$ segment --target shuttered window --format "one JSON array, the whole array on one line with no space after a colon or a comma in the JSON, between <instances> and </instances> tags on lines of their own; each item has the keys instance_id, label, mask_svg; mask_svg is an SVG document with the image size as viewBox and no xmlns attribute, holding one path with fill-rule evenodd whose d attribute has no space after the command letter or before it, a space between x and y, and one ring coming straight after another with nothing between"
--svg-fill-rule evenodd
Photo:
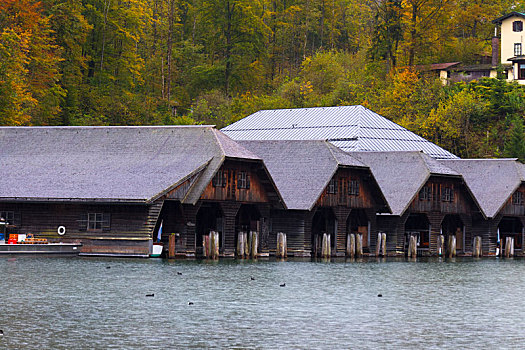
<instances>
[{"instance_id":1,"label":"shuttered window","mask_svg":"<svg viewBox=\"0 0 525 350\"><path fill-rule=\"evenodd\" d=\"M222 170L219 170L216 174L212 180L212 185L215 187L226 187L227 181L227 172Z\"/></svg>"},{"instance_id":2,"label":"shuttered window","mask_svg":"<svg viewBox=\"0 0 525 350\"><path fill-rule=\"evenodd\" d=\"M356 180L350 180L349 183L349 195L359 196L359 182Z\"/></svg>"},{"instance_id":3,"label":"shuttered window","mask_svg":"<svg viewBox=\"0 0 525 350\"><path fill-rule=\"evenodd\" d=\"M449 187L445 187L442 191L442 201L445 202L450 202L454 201L454 191L453 189Z\"/></svg>"},{"instance_id":4,"label":"shuttered window","mask_svg":"<svg viewBox=\"0 0 525 350\"><path fill-rule=\"evenodd\" d=\"M331 179L328 185L327 189L327 193L329 194L333 194L337 193L337 180L335 179Z\"/></svg>"},{"instance_id":5,"label":"shuttered window","mask_svg":"<svg viewBox=\"0 0 525 350\"><path fill-rule=\"evenodd\" d=\"M515 43L514 46L514 56L521 56L522 54L522 44L520 43Z\"/></svg>"},{"instance_id":6,"label":"shuttered window","mask_svg":"<svg viewBox=\"0 0 525 350\"><path fill-rule=\"evenodd\" d=\"M419 199L422 200L426 200L430 201L432 198L432 190L430 186L426 186L422 188L419 193Z\"/></svg>"},{"instance_id":7,"label":"shuttered window","mask_svg":"<svg viewBox=\"0 0 525 350\"><path fill-rule=\"evenodd\" d=\"M515 32L519 32L523 31L523 22L521 21L514 21L513 24L513 31Z\"/></svg>"},{"instance_id":8,"label":"shuttered window","mask_svg":"<svg viewBox=\"0 0 525 350\"><path fill-rule=\"evenodd\" d=\"M249 189L250 187L250 182L249 175L244 171L240 171L238 174L237 188L240 189Z\"/></svg>"},{"instance_id":9,"label":"shuttered window","mask_svg":"<svg viewBox=\"0 0 525 350\"><path fill-rule=\"evenodd\" d=\"M518 191L514 193L512 197L512 204L515 205L523 205L523 193Z\"/></svg>"}]
</instances>

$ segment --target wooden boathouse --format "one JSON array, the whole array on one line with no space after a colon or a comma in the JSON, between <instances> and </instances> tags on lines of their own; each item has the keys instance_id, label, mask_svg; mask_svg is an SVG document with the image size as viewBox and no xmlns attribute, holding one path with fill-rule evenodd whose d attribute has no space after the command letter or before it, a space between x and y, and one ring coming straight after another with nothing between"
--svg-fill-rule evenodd
<instances>
[{"instance_id":1,"label":"wooden boathouse","mask_svg":"<svg viewBox=\"0 0 525 350\"><path fill-rule=\"evenodd\" d=\"M369 166L387 200L392 212L391 214L378 214L377 219L378 229L387 233L387 248L391 254L408 254L412 237L416 245L417 255L443 255L452 250L458 254L471 254L473 236L472 229L472 220L482 215L476 201L467 187L460 173L451 169L429 156L421 152L351 152L350 154Z\"/></svg>"},{"instance_id":2,"label":"wooden boathouse","mask_svg":"<svg viewBox=\"0 0 525 350\"><path fill-rule=\"evenodd\" d=\"M0 127L0 148L2 152L0 171L0 216L8 221L8 233L33 234L53 242L82 242L82 253L87 255L148 256L161 224L165 236L177 233L177 252L193 256L198 252L199 234L215 228L221 235L221 251L226 255L234 254L235 230L256 229L265 232L271 204L281 208L280 198L260 158L247 151L210 126L169 126L161 127Z\"/></svg>"},{"instance_id":3,"label":"wooden boathouse","mask_svg":"<svg viewBox=\"0 0 525 350\"><path fill-rule=\"evenodd\" d=\"M343 256L347 254L348 238L350 234L360 235L364 254L371 252L376 239L376 212L389 212L388 205L369 168L358 160L325 141L238 141L243 147L262 157L286 205L287 211L274 206L271 213L271 227L270 250L273 254L276 250L277 234L281 232L287 234L287 256L322 256L323 239L329 240L329 253L324 253L333 256Z\"/></svg>"},{"instance_id":4,"label":"wooden boathouse","mask_svg":"<svg viewBox=\"0 0 525 350\"><path fill-rule=\"evenodd\" d=\"M481 207L484 218L479 215L474 217L472 233L481 237L482 255L496 255L499 250L499 255L516 255L521 256L525 255L525 251L523 247L525 227L525 165L514 159L463 159L459 160L444 160L440 162L461 174Z\"/></svg>"}]
</instances>

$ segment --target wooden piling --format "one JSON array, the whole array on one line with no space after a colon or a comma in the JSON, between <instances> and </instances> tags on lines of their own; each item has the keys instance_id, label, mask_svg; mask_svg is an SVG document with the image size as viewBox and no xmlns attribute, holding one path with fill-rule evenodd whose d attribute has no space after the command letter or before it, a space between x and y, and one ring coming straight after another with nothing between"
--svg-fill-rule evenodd
<instances>
[{"instance_id":1,"label":"wooden piling","mask_svg":"<svg viewBox=\"0 0 525 350\"><path fill-rule=\"evenodd\" d=\"M255 258L254 259L258 257L258 232L256 231L250 231L249 239L250 253L251 258Z\"/></svg>"},{"instance_id":2,"label":"wooden piling","mask_svg":"<svg viewBox=\"0 0 525 350\"><path fill-rule=\"evenodd\" d=\"M444 235L439 235L437 238L437 245L438 255L441 256L446 252L444 252L445 248L444 243L445 243L445 239Z\"/></svg>"},{"instance_id":3,"label":"wooden piling","mask_svg":"<svg viewBox=\"0 0 525 350\"><path fill-rule=\"evenodd\" d=\"M329 258L331 255L331 237L329 234L325 233L323 234L322 243L322 257L325 258Z\"/></svg>"},{"instance_id":4,"label":"wooden piling","mask_svg":"<svg viewBox=\"0 0 525 350\"><path fill-rule=\"evenodd\" d=\"M250 254L250 245L248 241L248 232L244 232L243 234L244 248L244 256L245 258L249 258Z\"/></svg>"},{"instance_id":5,"label":"wooden piling","mask_svg":"<svg viewBox=\"0 0 525 350\"><path fill-rule=\"evenodd\" d=\"M215 231L211 231L209 235L210 243L210 258L213 259L218 259L219 257L219 233Z\"/></svg>"},{"instance_id":6,"label":"wooden piling","mask_svg":"<svg viewBox=\"0 0 525 350\"><path fill-rule=\"evenodd\" d=\"M170 234L172 235L169 235L168 250L168 258L174 258L175 256L175 238L176 238L174 234Z\"/></svg>"},{"instance_id":7,"label":"wooden piling","mask_svg":"<svg viewBox=\"0 0 525 350\"><path fill-rule=\"evenodd\" d=\"M380 251L382 239L382 234L380 231L377 236L376 248L375 255L378 256L380 255Z\"/></svg>"},{"instance_id":8,"label":"wooden piling","mask_svg":"<svg viewBox=\"0 0 525 350\"><path fill-rule=\"evenodd\" d=\"M415 235L411 235L409 239L408 257L411 258L416 258L417 256L417 238Z\"/></svg>"},{"instance_id":9,"label":"wooden piling","mask_svg":"<svg viewBox=\"0 0 525 350\"><path fill-rule=\"evenodd\" d=\"M362 234L358 233L356 236L356 257L362 257L363 255L363 249L362 238Z\"/></svg>"},{"instance_id":10,"label":"wooden piling","mask_svg":"<svg viewBox=\"0 0 525 350\"><path fill-rule=\"evenodd\" d=\"M456 236L454 235L450 235L448 236L447 247L447 255L450 259L451 258L456 256Z\"/></svg>"},{"instance_id":11,"label":"wooden piling","mask_svg":"<svg viewBox=\"0 0 525 350\"><path fill-rule=\"evenodd\" d=\"M277 242L276 257L281 258L285 258L287 255L287 249L286 234L280 231L277 235Z\"/></svg>"},{"instance_id":12,"label":"wooden piling","mask_svg":"<svg viewBox=\"0 0 525 350\"><path fill-rule=\"evenodd\" d=\"M473 246L473 257L474 257L478 258L482 256L482 249L481 238L480 236L476 236L474 237Z\"/></svg>"},{"instance_id":13,"label":"wooden piling","mask_svg":"<svg viewBox=\"0 0 525 350\"><path fill-rule=\"evenodd\" d=\"M346 253L350 258L354 258L355 257L356 245L355 235L353 234L348 234L347 237L347 244Z\"/></svg>"},{"instance_id":14,"label":"wooden piling","mask_svg":"<svg viewBox=\"0 0 525 350\"><path fill-rule=\"evenodd\" d=\"M381 235L381 250L382 256L386 256L387 255L386 248L386 233L383 232Z\"/></svg>"},{"instance_id":15,"label":"wooden piling","mask_svg":"<svg viewBox=\"0 0 525 350\"><path fill-rule=\"evenodd\" d=\"M512 236L511 238L510 242L511 240L510 256L514 256L514 239Z\"/></svg>"},{"instance_id":16,"label":"wooden piling","mask_svg":"<svg viewBox=\"0 0 525 350\"><path fill-rule=\"evenodd\" d=\"M210 254L210 239L209 235L204 235L202 236L203 246L203 254L205 258L209 258Z\"/></svg>"},{"instance_id":17,"label":"wooden piling","mask_svg":"<svg viewBox=\"0 0 525 350\"><path fill-rule=\"evenodd\" d=\"M246 245L246 241L245 240L246 236L245 232L238 232L237 237L237 246L236 253L238 258L245 258Z\"/></svg>"}]
</instances>

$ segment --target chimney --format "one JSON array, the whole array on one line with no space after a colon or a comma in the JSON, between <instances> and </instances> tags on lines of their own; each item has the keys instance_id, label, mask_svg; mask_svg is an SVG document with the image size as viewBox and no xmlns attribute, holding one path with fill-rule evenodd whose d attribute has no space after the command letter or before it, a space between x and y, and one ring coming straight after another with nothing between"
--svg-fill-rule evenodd
<instances>
[{"instance_id":1,"label":"chimney","mask_svg":"<svg viewBox=\"0 0 525 350\"><path fill-rule=\"evenodd\" d=\"M494 35L492 38L492 58L491 63L493 67L497 66L499 63L499 51L500 41L497 35L497 26L495 29Z\"/></svg>"}]
</instances>

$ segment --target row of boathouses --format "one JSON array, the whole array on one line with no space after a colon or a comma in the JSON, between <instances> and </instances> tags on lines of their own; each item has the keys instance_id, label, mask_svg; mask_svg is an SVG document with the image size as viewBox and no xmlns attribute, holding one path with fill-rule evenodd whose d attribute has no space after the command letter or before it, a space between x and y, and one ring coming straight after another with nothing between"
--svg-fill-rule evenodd
<instances>
[{"instance_id":1,"label":"row of boathouses","mask_svg":"<svg viewBox=\"0 0 525 350\"><path fill-rule=\"evenodd\" d=\"M523 255L525 167L514 159L491 159L463 160L361 106L259 112L220 131L211 126L113 127L0 127L0 217L7 221L7 234L30 234L56 242L82 243L82 255L149 256L154 241L160 240L168 257L219 257L284 255L301 257L371 255L435 255L451 253L470 255L479 253L488 256L505 251ZM252 118L256 126L246 124ZM266 120L253 117L263 115Z\"/></svg>"}]
</instances>

